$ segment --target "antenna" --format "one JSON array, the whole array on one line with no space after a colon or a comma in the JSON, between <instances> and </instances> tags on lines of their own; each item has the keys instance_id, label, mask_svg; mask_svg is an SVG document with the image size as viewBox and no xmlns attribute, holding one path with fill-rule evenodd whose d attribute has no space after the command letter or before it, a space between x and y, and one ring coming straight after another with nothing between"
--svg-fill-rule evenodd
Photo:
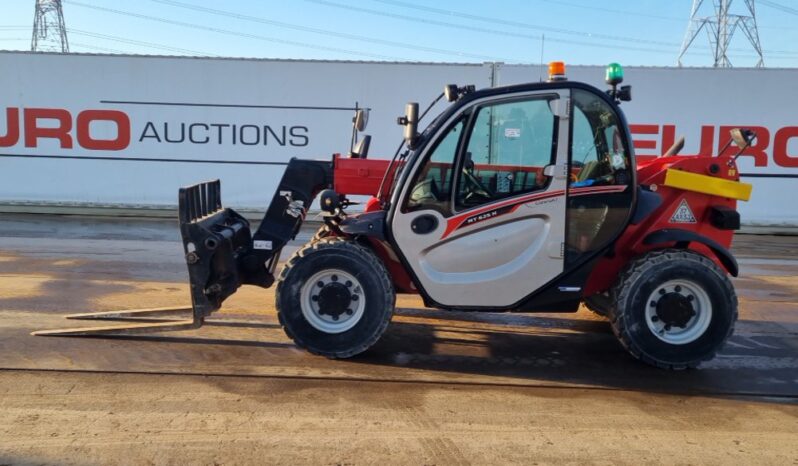
<instances>
[{"instance_id":1,"label":"antenna","mask_svg":"<svg viewBox=\"0 0 798 466\"><path fill-rule=\"evenodd\" d=\"M682 67L682 58L691 46L700 32L706 30L714 57L713 67L731 68L732 64L727 55L727 51L735 32L739 29L744 34L759 57L756 67L760 68L764 67L763 55L758 33L754 0L743 0L747 14L743 15L729 13L733 0L693 0L690 21L686 32L678 59L678 66ZM699 16L703 5L709 5L711 1L712 16ZM709 6L703 9L708 10Z\"/></svg>"},{"instance_id":2,"label":"antenna","mask_svg":"<svg viewBox=\"0 0 798 466\"><path fill-rule=\"evenodd\" d=\"M31 51L35 52L44 51L52 51L64 53L69 53L69 48L67 34L63 13L61 0L36 0L35 13L31 46Z\"/></svg>"},{"instance_id":3,"label":"antenna","mask_svg":"<svg viewBox=\"0 0 798 466\"><path fill-rule=\"evenodd\" d=\"M544 56L545 34L542 34L541 45L540 63L540 67L539 82L543 82L544 58Z\"/></svg>"}]
</instances>

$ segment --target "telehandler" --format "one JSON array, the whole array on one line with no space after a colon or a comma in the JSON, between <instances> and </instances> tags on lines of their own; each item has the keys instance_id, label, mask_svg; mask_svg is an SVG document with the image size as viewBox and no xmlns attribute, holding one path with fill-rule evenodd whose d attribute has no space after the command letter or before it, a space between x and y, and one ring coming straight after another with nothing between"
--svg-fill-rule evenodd
<instances>
[{"instance_id":1,"label":"telehandler","mask_svg":"<svg viewBox=\"0 0 798 466\"><path fill-rule=\"evenodd\" d=\"M608 91L567 80L562 62L551 63L549 81L478 90L449 84L427 110L444 97L452 104L419 133L419 105L411 102L397 122L404 127L404 140L392 160L367 159L371 137L364 135L346 158L337 154L326 160L290 160L265 216L254 233L245 217L222 205L218 179L179 190L179 219L191 288L192 319L89 328L34 332L39 335L87 335L131 333L196 328L243 284L268 288L276 283L276 307L280 324L298 346L331 358L349 358L367 350L383 335L393 315L396 293L418 293L429 308L498 312L576 312L582 301L590 310L607 317L621 344L638 360L666 369L692 368L711 358L733 332L739 305L729 275L738 276L738 265L729 251L734 231L741 225L735 202L750 198L751 185L740 182L735 157L677 156L683 139L661 157L637 164L630 134L620 103L631 100L631 86L621 86L624 71L615 63L607 68ZM325 221L313 240L294 253L276 275L281 250L298 232L312 203L318 197ZM74 315L73 319L147 315L175 309L149 309ZM756 138L750 130L735 129L730 136L741 152ZM357 194L372 196L360 212L347 212ZM353 134L364 129L368 112L360 109L355 115Z\"/></svg>"}]
</instances>

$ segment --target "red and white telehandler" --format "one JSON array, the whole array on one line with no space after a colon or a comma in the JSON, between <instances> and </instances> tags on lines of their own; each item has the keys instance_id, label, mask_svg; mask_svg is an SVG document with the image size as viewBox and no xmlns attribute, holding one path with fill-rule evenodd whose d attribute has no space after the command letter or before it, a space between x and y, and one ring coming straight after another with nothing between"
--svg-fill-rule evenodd
<instances>
[{"instance_id":1,"label":"red and white telehandler","mask_svg":"<svg viewBox=\"0 0 798 466\"><path fill-rule=\"evenodd\" d=\"M729 249L740 220L735 203L750 198L751 186L741 182L734 157L677 156L680 146L644 164L636 162L628 125L619 104L632 99L630 86L618 87L624 75L617 63L607 67L608 91L565 79L564 66L557 61L550 66L550 81L477 90L472 86L449 85L433 104L444 97L452 104L419 133L419 104L411 102L398 122L404 126L404 141L392 160L367 159L370 136L364 136L347 158L336 154L327 160L291 160L261 223L254 232L246 219L221 203L219 180L179 189L179 221L190 279L193 316L189 320L37 332L41 335L97 335L196 328L242 285L276 286L276 308L281 326L299 347L332 358L349 358L369 349L386 330L393 314L396 293L419 293L426 306L443 309L500 312L575 312L581 303L609 319L616 337L635 358L658 367L674 369L693 367L712 357L734 330L738 303L729 275L736 276L739 268ZM318 198L325 214L323 227L276 272L281 250L298 232L313 201ZM730 137L742 151L756 135L738 128ZM352 195L373 195L361 212L348 212ZM368 112L360 110L354 120L358 131L363 130ZM120 312L72 316L108 318ZM127 316L154 313L162 309L125 312Z\"/></svg>"}]
</instances>

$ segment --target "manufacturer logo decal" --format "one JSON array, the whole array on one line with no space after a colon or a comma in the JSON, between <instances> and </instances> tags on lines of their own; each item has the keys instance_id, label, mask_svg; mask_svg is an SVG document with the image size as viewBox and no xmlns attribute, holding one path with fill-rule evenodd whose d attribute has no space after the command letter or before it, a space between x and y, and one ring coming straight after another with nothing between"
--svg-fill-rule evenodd
<instances>
[{"instance_id":1,"label":"manufacturer logo decal","mask_svg":"<svg viewBox=\"0 0 798 466\"><path fill-rule=\"evenodd\" d=\"M463 222L463 226L468 226L480 222L511 212L513 206L507 206L489 211L472 216L468 218Z\"/></svg>"},{"instance_id":2,"label":"manufacturer logo decal","mask_svg":"<svg viewBox=\"0 0 798 466\"><path fill-rule=\"evenodd\" d=\"M669 223L697 223L697 221L686 200L687 199L682 199L682 200L677 208L674 212L670 219Z\"/></svg>"}]
</instances>

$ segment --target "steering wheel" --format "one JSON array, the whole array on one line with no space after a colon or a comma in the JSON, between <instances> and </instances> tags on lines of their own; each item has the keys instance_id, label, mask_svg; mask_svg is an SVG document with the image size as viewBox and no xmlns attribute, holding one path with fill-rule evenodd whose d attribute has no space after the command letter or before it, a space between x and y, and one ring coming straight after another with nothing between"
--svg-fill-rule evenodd
<instances>
[{"instance_id":1,"label":"steering wheel","mask_svg":"<svg viewBox=\"0 0 798 466\"><path fill-rule=\"evenodd\" d=\"M484 187L480 181L464 166L462 170L464 177L465 183L464 183L467 193L464 197L465 203L470 203L476 196L487 200L493 199L494 195L488 188Z\"/></svg>"}]
</instances>

